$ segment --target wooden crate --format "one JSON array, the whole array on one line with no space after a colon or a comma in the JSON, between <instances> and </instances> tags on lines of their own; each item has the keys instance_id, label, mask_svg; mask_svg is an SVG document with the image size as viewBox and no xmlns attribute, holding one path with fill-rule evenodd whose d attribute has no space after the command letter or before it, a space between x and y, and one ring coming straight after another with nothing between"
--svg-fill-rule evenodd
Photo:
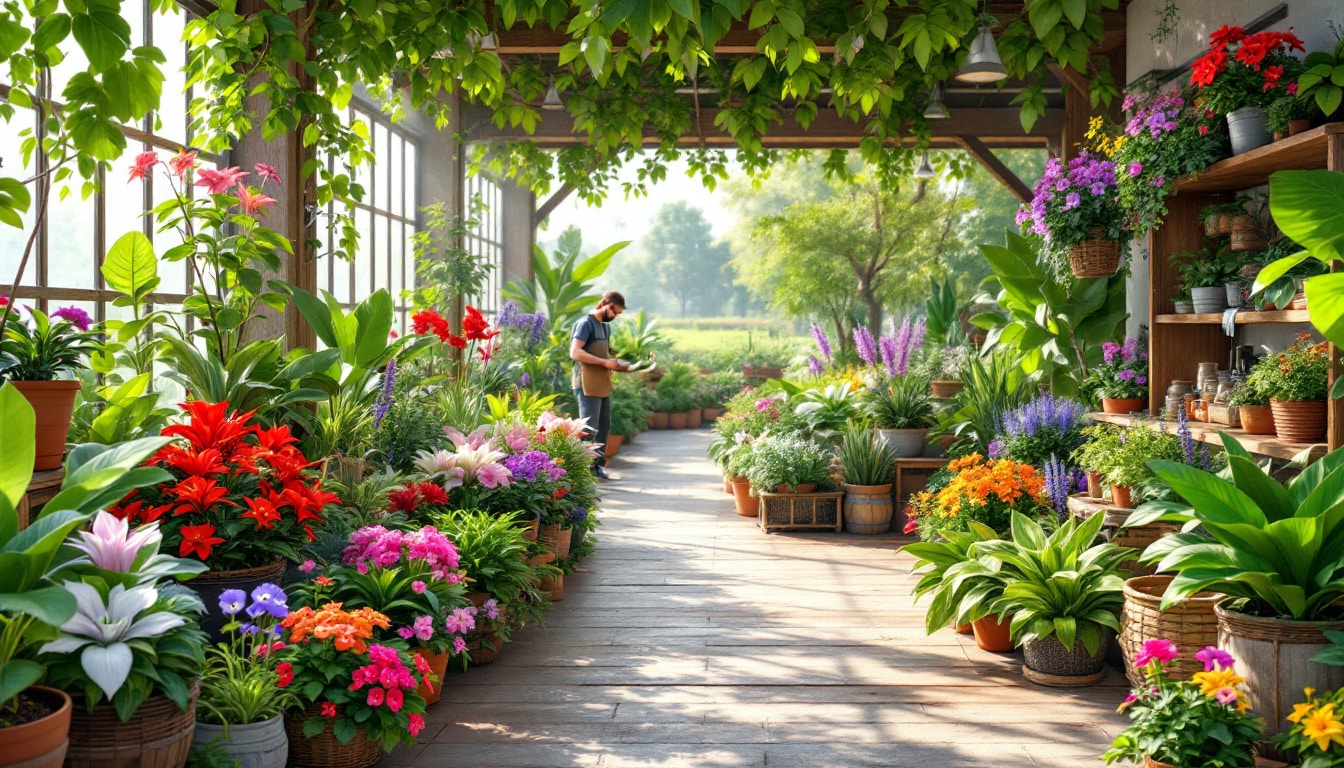
<instances>
[{"instance_id":1,"label":"wooden crate","mask_svg":"<svg viewBox=\"0 0 1344 768\"><path fill-rule=\"evenodd\" d=\"M796 494L760 493L758 501L758 523L765 532L777 530L829 528L837 532L842 530L843 522L842 505L843 491Z\"/></svg>"},{"instance_id":2,"label":"wooden crate","mask_svg":"<svg viewBox=\"0 0 1344 768\"><path fill-rule=\"evenodd\" d=\"M910 496L921 491L926 487L929 477L945 467L949 460L945 458L915 457L913 458L899 458L894 461L892 474L895 487L895 503L898 511L903 510Z\"/></svg>"}]
</instances>

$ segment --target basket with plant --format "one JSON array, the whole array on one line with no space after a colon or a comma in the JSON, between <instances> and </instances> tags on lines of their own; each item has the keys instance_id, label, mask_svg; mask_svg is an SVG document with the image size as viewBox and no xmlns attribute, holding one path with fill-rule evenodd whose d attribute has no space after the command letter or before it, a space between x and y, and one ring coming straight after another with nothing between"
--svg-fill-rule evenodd
<instances>
[{"instance_id":1,"label":"basket with plant","mask_svg":"<svg viewBox=\"0 0 1344 768\"><path fill-rule=\"evenodd\" d=\"M785 493L808 493L815 490L820 485L828 482L830 477L830 455L818 445L799 436L784 434L771 434L756 440L753 444L751 455L751 465L746 474L754 490Z\"/></svg>"},{"instance_id":2,"label":"basket with plant","mask_svg":"<svg viewBox=\"0 0 1344 768\"><path fill-rule=\"evenodd\" d=\"M1058 158L1051 158L1035 188L1031 202L1017 214L1017 223L1026 231L1043 239L1042 259L1044 266L1062 281L1070 271L1075 278L1111 277L1120 266L1122 246L1129 240L1129 213L1119 205L1116 187L1116 168L1114 162L1102 156L1085 151L1066 164Z\"/></svg>"}]
</instances>

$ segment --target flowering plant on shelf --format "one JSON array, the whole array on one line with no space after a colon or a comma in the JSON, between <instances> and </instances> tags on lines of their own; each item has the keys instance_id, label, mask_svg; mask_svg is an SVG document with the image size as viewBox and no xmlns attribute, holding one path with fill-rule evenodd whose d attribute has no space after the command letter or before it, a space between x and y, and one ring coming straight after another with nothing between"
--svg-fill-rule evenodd
<instances>
[{"instance_id":1,"label":"flowering plant on shelf","mask_svg":"<svg viewBox=\"0 0 1344 768\"><path fill-rule=\"evenodd\" d=\"M1198 89L1197 96L1199 105L1217 114L1225 114L1247 107L1265 108L1282 95L1296 95L1295 80L1303 65L1291 52L1304 50L1303 42L1293 34L1291 29L1287 32L1265 31L1248 35L1242 27L1225 25L1209 35L1209 50L1192 64L1190 83Z\"/></svg>"},{"instance_id":2,"label":"flowering plant on shelf","mask_svg":"<svg viewBox=\"0 0 1344 768\"><path fill-rule=\"evenodd\" d=\"M1110 341L1103 343L1103 362L1092 369L1091 381L1102 398L1126 399L1147 399L1149 390L1148 383L1148 358L1141 339L1128 336L1120 345Z\"/></svg>"},{"instance_id":3,"label":"flowering plant on shelf","mask_svg":"<svg viewBox=\"0 0 1344 768\"><path fill-rule=\"evenodd\" d=\"M287 594L277 585L266 583L258 586L249 593L239 589L229 589L221 593L217 608L229 619L221 629L227 639L205 649L206 663L201 677L197 719L203 722L224 725L242 725L262 722L278 716L295 701L292 663L279 661L277 652L286 646L280 639L280 623L290 613Z\"/></svg>"},{"instance_id":4,"label":"flowering plant on shelf","mask_svg":"<svg viewBox=\"0 0 1344 768\"><path fill-rule=\"evenodd\" d=\"M1043 263L1059 278L1066 274L1070 247L1094 238L1100 229L1103 238L1125 243L1129 236L1129 216L1118 200L1116 167L1114 162L1093 152L1084 151L1066 164L1058 158L1051 158L1034 190L1032 201L1018 212L1016 220L1023 231L1042 237L1044 245L1042 255Z\"/></svg>"},{"instance_id":5,"label":"flowering plant on shelf","mask_svg":"<svg viewBox=\"0 0 1344 768\"><path fill-rule=\"evenodd\" d=\"M1144 758L1180 766L1222 766L1226 768L1249 768L1255 764L1253 746L1260 736L1264 720L1250 711L1244 688L1245 680L1233 671L1234 661L1229 654L1212 646L1204 647L1194 657L1203 664L1203 670L1195 673L1187 680L1175 680L1170 675L1171 668L1181 663L1177 646L1165 639L1147 640L1133 662L1144 671L1145 682L1130 693L1120 707L1120 711L1127 711L1133 722L1120 733L1103 757L1107 765L1122 761L1142 762Z\"/></svg>"},{"instance_id":6,"label":"flowering plant on shelf","mask_svg":"<svg viewBox=\"0 0 1344 768\"><path fill-rule=\"evenodd\" d=\"M297 440L284 425L268 429L248 424L252 412L228 415L228 402L191 401L182 405L188 420L164 428L161 435L177 439L157 452L149 464L169 471L173 480L133 492L109 511L134 523L158 522L168 545L177 547L179 556L196 558L214 570L250 567L282 557L297 560L295 548L314 538L313 526L323 525L322 511L339 497L322 490L320 478L310 469L311 463L296 446Z\"/></svg>"},{"instance_id":7,"label":"flowering plant on shelf","mask_svg":"<svg viewBox=\"0 0 1344 768\"><path fill-rule=\"evenodd\" d=\"M1017 408L1010 409L999 416L1000 430L988 447L990 459L1001 458L1028 464L1043 469L1051 458L1067 459L1084 441L1083 431L1089 423L1086 406L1069 398L1042 395Z\"/></svg>"},{"instance_id":8,"label":"flowering plant on shelf","mask_svg":"<svg viewBox=\"0 0 1344 768\"><path fill-rule=\"evenodd\" d=\"M0 327L0 377L15 381L50 381L65 373L71 373L84 366L81 361L94 351L97 334L90 332L91 319L85 311L73 306L58 309L49 316L38 310L27 308L31 323L23 319L0 296L0 310L10 310L9 318Z\"/></svg>"},{"instance_id":9,"label":"flowering plant on shelf","mask_svg":"<svg viewBox=\"0 0 1344 768\"><path fill-rule=\"evenodd\" d=\"M340 603L329 602L316 609L307 604L290 613L281 623L287 633L284 646L274 652L280 663L288 663L293 676L290 685L296 693L297 705L304 707L303 733L310 739L330 729L341 744L349 743L360 732L389 751L399 745L409 745L424 727L425 700L416 690L430 669L422 657L408 653L402 641L376 642L375 632L392 627L388 617L368 607L348 611Z\"/></svg>"},{"instance_id":10,"label":"flowering plant on shelf","mask_svg":"<svg viewBox=\"0 0 1344 768\"><path fill-rule=\"evenodd\" d=\"M965 531L969 521L979 522L1000 533L1007 532L1013 511L1036 517L1051 509L1042 474L1031 465L1004 459L987 459L979 454L971 454L948 463L947 470L930 479L929 487L911 497L907 513L911 519L904 532L911 533L917 530L924 541L932 540L944 530Z\"/></svg>"},{"instance_id":11,"label":"flowering plant on shelf","mask_svg":"<svg viewBox=\"0 0 1344 768\"><path fill-rule=\"evenodd\" d=\"M1282 401L1309 401L1326 399L1330 366L1327 343L1313 343L1310 336L1304 333L1297 336L1295 343L1286 350L1277 354L1264 356L1256 363L1251 375L1260 391L1271 399Z\"/></svg>"},{"instance_id":12,"label":"flowering plant on shelf","mask_svg":"<svg viewBox=\"0 0 1344 768\"><path fill-rule=\"evenodd\" d=\"M1292 724L1290 729L1276 738L1283 746L1297 755L1301 768L1338 768L1344 765L1344 689L1337 689L1318 696L1314 688L1308 687L1304 689L1304 700L1295 704L1293 711L1287 718Z\"/></svg>"}]
</instances>

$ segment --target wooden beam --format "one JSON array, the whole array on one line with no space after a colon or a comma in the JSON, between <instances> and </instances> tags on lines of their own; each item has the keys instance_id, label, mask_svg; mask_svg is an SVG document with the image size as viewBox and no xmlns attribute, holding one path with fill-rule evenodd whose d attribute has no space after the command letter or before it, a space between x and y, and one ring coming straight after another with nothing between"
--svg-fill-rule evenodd
<instances>
[{"instance_id":1,"label":"wooden beam","mask_svg":"<svg viewBox=\"0 0 1344 768\"><path fill-rule=\"evenodd\" d=\"M1064 110L1052 109L1042 116L1029 134L1022 133L1016 108L961 108L953 111L951 119L931 123L934 148L960 148L959 137L974 136L990 147L1024 147L1045 146L1064 131ZM543 111L536 129L531 135L520 128L499 128L492 122L490 109L464 105L463 126L468 142L511 140L529 141L543 148L559 148L584 143L587 134L574 132L572 117L565 111ZM771 126L762 142L768 148L853 148L869 134L864 126L827 109L819 113L805 130L788 112L781 113L781 121ZM693 123L678 141L678 145L689 146L702 145L717 147L735 146L735 139L716 124L720 109L703 109L699 119L699 131ZM644 137L647 143L657 142L657 137L651 132ZM912 137L902 137L901 143L909 144L915 141Z\"/></svg>"},{"instance_id":2,"label":"wooden beam","mask_svg":"<svg viewBox=\"0 0 1344 768\"><path fill-rule=\"evenodd\" d=\"M1047 66L1050 71L1062 83L1066 84L1072 89L1087 95L1090 89L1089 83L1086 77L1070 67L1065 67L1055 62L1050 62Z\"/></svg>"},{"instance_id":3,"label":"wooden beam","mask_svg":"<svg viewBox=\"0 0 1344 768\"><path fill-rule=\"evenodd\" d=\"M965 150L971 154L988 172L1011 192L1023 203L1030 203L1034 192L1010 169L978 138L971 136L960 136L959 140Z\"/></svg>"},{"instance_id":4,"label":"wooden beam","mask_svg":"<svg viewBox=\"0 0 1344 768\"><path fill-rule=\"evenodd\" d=\"M536 209L532 216L532 224L535 230L574 190L574 186L566 182Z\"/></svg>"}]
</instances>

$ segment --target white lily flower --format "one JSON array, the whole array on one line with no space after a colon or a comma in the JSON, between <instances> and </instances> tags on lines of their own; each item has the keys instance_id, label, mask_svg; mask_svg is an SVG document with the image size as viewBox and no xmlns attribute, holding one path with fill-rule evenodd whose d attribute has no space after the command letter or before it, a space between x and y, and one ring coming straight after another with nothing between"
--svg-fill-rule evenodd
<instances>
[{"instance_id":1,"label":"white lily flower","mask_svg":"<svg viewBox=\"0 0 1344 768\"><path fill-rule=\"evenodd\" d=\"M112 588L105 604L101 593L95 588L81 582L64 581L64 588L77 599L77 613L61 627L62 636L41 646L39 653L71 653L82 648L81 663L85 673L100 687L110 700L127 680L134 658L127 641L139 638L156 636L186 623L182 617L167 611L156 612L136 620L138 615L154 605L158 598L158 589L148 585L127 589L119 584Z\"/></svg>"},{"instance_id":2,"label":"white lily flower","mask_svg":"<svg viewBox=\"0 0 1344 768\"><path fill-rule=\"evenodd\" d=\"M421 471L431 475L447 472L454 468L456 457L454 453L446 450L430 451L418 451L414 466Z\"/></svg>"},{"instance_id":3,"label":"white lily flower","mask_svg":"<svg viewBox=\"0 0 1344 768\"><path fill-rule=\"evenodd\" d=\"M99 568L120 573L129 573L133 568L139 552L147 546L156 546L163 540L156 521L138 527L132 531L127 521L101 509L94 519L90 531L78 531L81 541L70 544L87 555L72 562L79 563L90 563Z\"/></svg>"}]
</instances>

